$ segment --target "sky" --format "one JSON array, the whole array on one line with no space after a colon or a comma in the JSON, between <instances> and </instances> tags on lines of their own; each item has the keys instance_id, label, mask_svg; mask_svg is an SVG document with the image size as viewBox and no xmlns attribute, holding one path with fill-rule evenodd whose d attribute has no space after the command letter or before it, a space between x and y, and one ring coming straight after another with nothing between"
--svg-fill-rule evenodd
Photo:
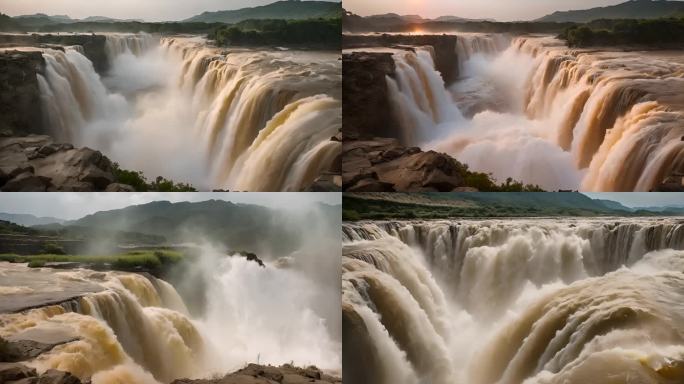
<instances>
[{"instance_id":1,"label":"sky","mask_svg":"<svg viewBox=\"0 0 684 384\"><path fill-rule=\"evenodd\" d=\"M628 0L344 0L343 5L346 10L364 16L387 13L408 14L417 14L427 18L433 18L448 15L474 19L495 19L501 21L530 20L536 19L557 11L585 9L622 3Z\"/></svg>"},{"instance_id":2,"label":"sky","mask_svg":"<svg viewBox=\"0 0 684 384\"><path fill-rule=\"evenodd\" d=\"M307 193L303 192L291 193L159 193L152 192L140 193L105 193L90 192L80 193L76 192L50 193L37 192L35 193L0 193L0 212L11 213L30 214L41 217L53 217L70 220L80 218L88 214L104 210L110 210L162 200L177 202L189 201L196 202L214 199L223 200L239 203L253 204L275 208L301 209L319 202L335 205L341 204L341 193Z\"/></svg>"},{"instance_id":3,"label":"sky","mask_svg":"<svg viewBox=\"0 0 684 384\"><path fill-rule=\"evenodd\" d=\"M641 193L635 192L629 193L583 193L593 199L603 199L616 201L628 207L640 207L663 206L680 206L684 207L684 193L665 193L645 192Z\"/></svg>"},{"instance_id":4,"label":"sky","mask_svg":"<svg viewBox=\"0 0 684 384\"><path fill-rule=\"evenodd\" d=\"M186 19L206 11L230 10L269 4L277 0L0 0L0 12L13 16L40 13L52 15L67 15L73 18L84 18L90 16L103 16L121 19L143 19L147 21L174 21Z\"/></svg>"}]
</instances>

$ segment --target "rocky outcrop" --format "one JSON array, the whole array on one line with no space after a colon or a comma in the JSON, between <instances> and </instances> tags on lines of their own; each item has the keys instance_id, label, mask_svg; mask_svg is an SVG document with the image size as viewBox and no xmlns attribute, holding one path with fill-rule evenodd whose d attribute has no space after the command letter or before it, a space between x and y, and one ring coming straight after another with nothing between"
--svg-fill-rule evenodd
<instances>
[{"instance_id":1,"label":"rocky outcrop","mask_svg":"<svg viewBox=\"0 0 684 384\"><path fill-rule=\"evenodd\" d=\"M397 132L393 128L398 126L390 102L387 86L386 77L395 75L395 63L390 53L364 53L343 54L343 134L345 140L354 139L365 139L378 136L385 137L397 137Z\"/></svg>"},{"instance_id":2,"label":"rocky outcrop","mask_svg":"<svg viewBox=\"0 0 684 384\"><path fill-rule=\"evenodd\" d=\"M350 192L390 192L394 191L411 192L437 192L460 191L464 188L464 176L467 171L466 167L448 155L432 151L424 152L415 147L409 148L400 145L398 140L389 138L376 138L371 140L353 140L345 142L343 146L343 190Z\"/></svg>"},{"instance_id":3,"label":"rocky outcrop","mask_svg":"<svg viewBox=\"0 0 684 384\"><path fill-rule=\"evenodd\" d=\"M83 49L83 53L93 64L96 70L103 75L109 68L109 63L106 51L106 37L102 35L88 35L84 34L76 35L67 34L63 35L55 34L47 34L43 35L35 34L28 34L20 35L0 35L0 47L31 47L61 49L65 46L81 46Z\"/></svg>"},{"instance_id":4,"label":"rocky outcrop","mask_svg":"<svg viewBox=\"0 0 684 384\"><path fill-rule=\"evenodd\" d=\"M204 379L198 380L182 379L173 381L171 384L302 384L306 383L323 384L342 384L342 379L325 374L315 367L303 368L297 368L287 364L279 367L250 364L247 367L233 373L227 375L220 379Z\"/></svg>"},{"instance_id":5,"label":"rocky outcrop","mask_svg":"<svg viewBox=\"0 0 684 384\"><path fill-rule=\"evenodd\" d=\"M404 46L431 46L434 51L435 67L441 74L446 84L452 84L458 77L458 58L456 49L458 37L454 35L397 35L384 34L380 35L343 35L343 45L344 49L356 49L366 47L398 47L404 49Z\"/></svg>"},{"instance_id":6,"label":"rocky outcrop","mask_svg":"<svg viewBox=\"0 0 684 384\"><path fill-rule=\"evenodd\" d=\"M0 134L7 136L42 132L43 124L41 105L41 98L37 75L44 72L44 60L40 52L0 51Z\"/></svg>"},{"instance_id":7,"label":"rocky outcrop","mask_svg":"<svg viewBox=\"0 0 684 384\"><path fill-rule=\"evenodd\" d=\"M82 384L81 380L69 373L52 369L49 370L40 375L37 372L34 368L30 368L22 364L16 363L0 363L0 383L7 384Z\"/></svg>"},{"instance_id":8,"label":"rocky outcrop","mask_svg":"<svg viewBox=\"0 0 684 384\"><path fill-rule=\"evenodd\" d=\"M684 174L679 173L675 172L664 179L662 183L655 187L651 192L684 192Z\"/></svg>"},{"instance_id":9,"label":"rocky outcrop","mask_svg":"<svg viewBox=\"0 0 684 384\"><path fill-rule=\"evenodd\" d=\"M116 182L111 161L100 152L87 148L75 148L69 144L56 144L49 136L31 135L24 137L13 137L0 139L0 190L8 192L49 191L104 191Z\"/></svg>"},{"instance_id":10,"label":"rocky outcrop","mask_svg":"<svg viewBox=\"0 0 684 384\"><path fill-rule=\"evenodd\" d=\"M19 340L13 341L0 338L0 361L7 362L16 362L27 361L35 358L44 353L48 352L57 346L78 340L77 338L67 337L61 340L51 340L48 342L44 342L33 340Z\"/></svg>"}]
</instances>

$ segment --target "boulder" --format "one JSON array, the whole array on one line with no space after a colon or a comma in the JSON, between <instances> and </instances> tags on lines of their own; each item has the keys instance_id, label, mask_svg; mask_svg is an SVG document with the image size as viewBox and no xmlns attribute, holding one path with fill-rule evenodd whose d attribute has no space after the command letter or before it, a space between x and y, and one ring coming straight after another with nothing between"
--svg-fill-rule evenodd
<instances>
[{"instance_id":1,"label":"boulder","mask_svg":"<svg viewBox=\"0 0 684 384\"><path fill-rule=\"evenodd\" d=\"M414 147L407 148L399 144L398 140L389 138L375 138L371 140L353 140L345 142L343 146L343 190L347 192L447 192L464 187L464 176L467 171L466 167L448 155L432 151L424 152Z\"/></svg>"},{"instance_id":2,"label":"boulder","mask_svg":"<svg viewBox=\"0 0 684 384\"><path fill-rule=\"evenodd\" d=\"M70 144L55 143L49 136L39 135L31 135L22 137L0 138L0 190L6 191L134 191L133 187L117 183L113 170L112 162L100 152L87 148L75 148Z\"/></svg>"},{"instance_id":3,"label":"boulder","mask_svg":"<svg viewBox=\"0 0 684 384\"><path fill-rule=\"evenodd\" d=\"M2 362L0 365L0 383L5 383L19 380L27 378L35 377L37 374L36 370L19 363L6 363Z\"/></svg>"}]
</instances>

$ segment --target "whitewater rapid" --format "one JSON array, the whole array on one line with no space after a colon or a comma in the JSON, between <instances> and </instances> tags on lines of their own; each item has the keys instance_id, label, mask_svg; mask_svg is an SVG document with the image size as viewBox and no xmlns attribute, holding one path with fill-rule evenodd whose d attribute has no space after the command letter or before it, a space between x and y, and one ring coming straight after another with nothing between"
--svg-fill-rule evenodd
<instances>
[{"instance_id":1,"label":"whitewater rapid","mask_svg":"<svg viewBox=\"0 0 684 384\"><path fill-rule=\"evenodd\" d=\"M344 223L343 228L343 271L344 379L357 383L445 383L500 384L672 383L684 381L684 307L684 224L679 219L540 219L376 222Z\"/></svg>"},{"instance_id":2,"label":"whitewater rapid","mask_svg":"<svg viewBox=\"0 0 684 384\"><path fill-rule=\"evenodd\" d=\"M679 54L666 52L628 52L567 49L559 40L547 37L508 37L504 35L459 34L456 48L460 80L446 86L434 65L433 52L428 46L395 53L396 77L388 79L388 88L395 112L402 126L401 137L407 145L419 145L451 154L475 170L492 173L500 182L510 177L551 190L568 189L591 191L650 191L669 175L684 173L684 100L681 95L684 88L684 60Z\"/></svg>"},{"instance_id":3,"label":"whitewater rapid","mask_svg":"<svg viewBox=\"0 0 684 384\"><path fill-rule=\"evenodd\" d=\"M339 141L331 140L341 129L340 65L336 54L323 52L223 50L211 47L201 38L161 38L145 34L107 35L105 48L110 68L106 76L100 76L78 46L43 52L46 63L45 73L38 78L48 126L58 139L101 150L124 167L142 171L151 179L159 175L194 184L199 189L217 188L247 191L297 191L307 188L322 173L330 169L341 148Z\"/></svg>"},{"instance_id":4,"label":"whitewater rapid","mask_svg":"<svg viewBox=\"0 0 684 384\"><path fill-rule=\"evenodd\" d=\"M289 264L282 262L266 262L265 267L240 256L229 257L206 247L200 259L186 268L183 283L196 286L199 282L192 276L201 276L206 309L202 313L190 314L182 298L172 285L149 275L115 272L99 272L83 269L68 271L46 268L32 269L23 264L0 263L0 301L7 303L20 303L33 297L44 297L61 293L77 297L54 305L49 305L14 313L0 313L0 337L13 341L26 340L65 339L69 341L25 363L41 372L52 369L70 372L83 380L92 379L93 384L152 384L167 383L180 378L210 378L236 371L248 363L307 366L315 365L321 369L339 374L341 365L341 340L320 305L322 289L290 259Z\"/></svg>"}]
</instances>

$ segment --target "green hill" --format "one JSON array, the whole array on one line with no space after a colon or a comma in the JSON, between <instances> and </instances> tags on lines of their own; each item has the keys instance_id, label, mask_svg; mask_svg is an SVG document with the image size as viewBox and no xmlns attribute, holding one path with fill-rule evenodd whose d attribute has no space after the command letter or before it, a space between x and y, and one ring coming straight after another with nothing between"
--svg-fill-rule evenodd
<instances>
[{"instance_id":1,"label":"green hill","mask_svg":"<svg viewBox=\"0 0 684 384\"><path fill-rule=\"evenodd\" d=\"M122 209L98 212L75 221L64 223L65 226L87 227L111 231L125 231L153 235L164 236L168 242L175 244L186 243L210 243L225 246L229 249L242 249L259 254L268 254L278 256L286 255L298 249L302 239L301 226L292 225L292 214L256 205L237 204L220 200L211 200L197 203L186 202L174 203L166 201L159 201L141 205L130 206ZM322 205L318 212L329 218L323 222L329 223L336 222L331 218L339 218L339 208Z\"/></svg>"},{"instance_id":2,"label":"green hill","mask_svg":"<svg viewBox=\"0 0 684 384\"><path fill-rule=\"evenodd\" d=\"M542 217L551 216L574 217L647 215L678 215L682 213L669 209L665 211L643 210L632 210L615 201L592 199L583 194L574 192L560 193L537 193L533 192L519 193L480 193L383 193L345 194L343 201L344 208L343 215L345 220L376 219L433 219L463 217L477 218L484 217Z\"/></svg>"},{"instance_id":3,"label":"green hill","mask_svg":"<svg viewBox=\"0 0 684 384\"><path fill-rule=\"evenodd\" d=\"M298 20L314 18L332 18L341 17L342 13L342 6L340 2L286 0L288 1L278 1L267 5L233 10L210 12L205 12L184 21L189 22L218 22L231 24L250 19L275 19Z\"/></svg>"},{"instance_id":4,"label":"green hill","mask_svg":"<svg viewBox=\"0 0 684 384\"><path fill-rule=\"evenodd\" d=\"M599 19L653 19L671 17L684 17L684 1L674 1L660 0L656 1L646 0L633 0L613 6L600 7L583 10L559 11L541 18L535 21L550 22L570 22L585 23Z\"/></svg>"}]
</instances>

